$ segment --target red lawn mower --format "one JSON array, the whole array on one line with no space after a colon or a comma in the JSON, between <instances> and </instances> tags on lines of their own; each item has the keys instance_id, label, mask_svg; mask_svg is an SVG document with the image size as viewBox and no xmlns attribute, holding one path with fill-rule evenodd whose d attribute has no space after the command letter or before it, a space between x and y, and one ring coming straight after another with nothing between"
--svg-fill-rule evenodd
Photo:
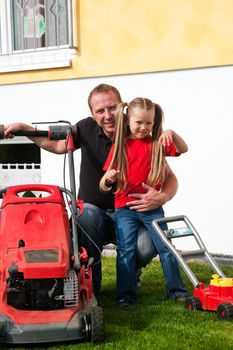
<instances>
[{"instance_id":1,"label":"red lawn mower","mask_svg":"<svg viewBox=\"0 0 233 350\"><path fill-rule=\"evenodd\" d=\"M176 258L179 263L190 280L194 287L194 296L187 297L185 301L185 307L190 310L205 310L216 311L217 315L220 320L233 320L233 278L227 278L211 255L207 250L202 240L197 231L189 219L185 216L174 216L161 219L154 220L153 225L154 229ZM213 274L209 285L205 286L202 282L199 282L195 275L194 275L187 262L189 259L199 259L204 260L210 264L215 274ZM173 243L176 238L189 238L194 238L198 249L190 250L183 250L177 249ZM161 228L161 224L169 224L169 230L164 230ZM182 228L176 225L182 225Z\"/></svg>"},{"instance_id":2,"label":"red lawn mower","mask_svg":"<svg viewBox=\"0 0 233 350\"><path fill-rule=\"evenodd\" d=\"M73 140L76 135L76 128L69 125L58 125L50 126L48 131L21 131L14 134L18 136L45 136L52 140L65 139L67 144L67 153L69 166L70 190L58 186L37 184L31 184L12 186L0 190L0 194L3 198L0 210L0 342L24 344L71 341L76 340L98 343L103 340L104 332L103 311L97 304L92 287L92 273L91 266L93 259L89 257L83 247L79 248L76 217L82 213L82 201L76 201L76 191L73 158L74 145ZM0 138L4 138L4 126L0 125ZM69 219L68 208L72 212Z\"/></svg>"}]
</instances>

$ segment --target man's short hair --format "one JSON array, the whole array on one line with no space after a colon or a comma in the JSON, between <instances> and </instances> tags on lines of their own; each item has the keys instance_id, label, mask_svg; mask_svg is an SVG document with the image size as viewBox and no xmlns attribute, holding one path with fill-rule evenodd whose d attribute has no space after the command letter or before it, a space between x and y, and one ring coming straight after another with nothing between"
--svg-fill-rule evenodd
<instances>
[{"instance_id":1,"label":"man's short hair","mask_svg":"<svg viewBox=\"0 0 233 350\"><path fill-rule=\"evenodd\" d=\"M90 93L88 99L88 104L91 111L92 111L91 104L91 100L93 95L101 93L104 93L112 91L118 97L120 102L122 101L120 93L115 87L107 84L98 84Z\"/></svg>"}]
</instances>

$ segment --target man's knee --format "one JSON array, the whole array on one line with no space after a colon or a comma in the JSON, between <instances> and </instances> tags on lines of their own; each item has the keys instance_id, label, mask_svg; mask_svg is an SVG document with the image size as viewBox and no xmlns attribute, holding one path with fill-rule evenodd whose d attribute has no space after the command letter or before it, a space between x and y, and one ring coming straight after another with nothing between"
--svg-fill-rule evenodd
<instances>
[{"instance_id":1,"label":"man's knee","mask_svg":"<svg viewBox=\"0 0 233 350\"><path fill-rule=\"evenodd\" d=\"M104 222L104 213L102 210L95 206L91 204L85 202L83 212L82 214L77 216L78 226L85 231L89 232L91 236L95 232L100 232L103 230Z\"/></svg>"},{"instance_id":2,"label":"man's knee","mask_svg":"<svg viewBox=\"0 0 233 350\"><path fill-rule=\"evenodd\" d=\"M115 244L115 235L114 222L112 218L104 211L94 205L89 203L84 203L84 209L82 215L78 216L78 230L82 237L84 237L84 240L90 240L90 238L101 247L111 242Z\"/></svg>"},{"instance_id":3,"label":"man's knee","mask_svg":"<svg viewBox=\"0 0 233 350\"><path fill-rule=\"evenodd\" d=\"M154 246L153 242L149 233L144 227L143 228L142 226L138 232L137 245L136 249L137 267L143 267L150 263L153 258L157 255L157 252Z\"/></svg>"}]
</instances>

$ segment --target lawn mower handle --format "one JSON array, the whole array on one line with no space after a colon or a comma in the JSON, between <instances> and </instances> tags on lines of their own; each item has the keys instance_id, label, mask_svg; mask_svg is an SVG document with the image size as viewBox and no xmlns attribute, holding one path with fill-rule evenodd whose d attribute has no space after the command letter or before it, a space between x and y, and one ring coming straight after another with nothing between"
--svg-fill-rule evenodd
<instances>
[{"instance_id":1,"label":"lawn mower handle","mask_svg":"<svg viewBox=\"0 0 233 350\"><path fill-rule=\"evenodd\" d=\"M74 138L77 137L77 130L76 126L71 126L68 122L68 125L53 125L48 127L48 131L39 130L38 131L36 127L35 130L21 130L14 133L14 136L39 137L48 137L49 140L67 140L67 150L69 166L70 185L72 216L77 216L76 197L76 186L75 182L74 161L73 155L74 149ZM75 223L73 218L72 221L72 236L74 255L74 266L75 270L79 270L81 266L78 253L79 252L78 243L77 225ZM4 125L0 124L0 139L4 139Z\"/></svg>"},{"instance_id":2,"label":"lawn mower handle","mask_svg":"<svg viewBox=\"0 0 233 350\"><path fill-rule=\"evenodd\" d=\"M66 139L69 130L71 134L74 139L77 135L77 129L75 125L74 126L66 125L51 125L53 126L49 126L49 130L47 131L41 130L37 130L37 128L34 129L36 130L21 130L14 133L14 136L37 137L48 137L49 140L62 140ZM4 139L4 125L0 124L0 139Z\"/></svg>"}]
</instances>

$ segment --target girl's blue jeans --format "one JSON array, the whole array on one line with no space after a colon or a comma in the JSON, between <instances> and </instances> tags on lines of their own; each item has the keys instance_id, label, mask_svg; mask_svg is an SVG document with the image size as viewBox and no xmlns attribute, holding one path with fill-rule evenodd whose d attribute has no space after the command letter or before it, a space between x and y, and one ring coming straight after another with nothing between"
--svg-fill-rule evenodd
<instances>
[{"instance_id":1,"label":"girl's blue jeans","mask_svg":"<svg viewBox=\"0 0 233 350\"><path fill-rule=\"evenodd\" d=\"M79 244L85 247L89 257L94 257L94 262L92 266L92 272L93 284L95 293L98 293L101 287L102 274L101 261L101 254L104 245L111 243L116 244L115 223L115 214L113 210L103 210L89 203L84 203L84 211L82 215L77 217L78 222ZM153 243L145 230L144 226L140 225L140 230L136 235L140 234L144 245L139 246L137 250L140 256L144 257L143 264L146 260L148 264L154 255L155 257L157 253L153 248ZM137 274L140 275L140 267L145 265L141 265L139 260L137 263Z\"/></svg>"},{"instance_id":2,"label":"girl's blue jeans","mask_svg":"<svg viewBox=\"0 0 233 350\"><path fill-rule=\"evenodd\" d=\"M136 274L136 253L137 233L140 226L144 224L150 234L156 249L159 255L166 281L166 288L169 299L175 299L179 296L187 296L187 291L184 285L180 274L179 265L175 258L156 233L152 226L152 220L164 217L164 212L162 207L148 212L140 212L123 207L115 210L117 242L117 300L125 299L129 301L134 302L136 298L137 291ZM166 223L160 229L167 229Z\"/></svg>"}]
</instances>

